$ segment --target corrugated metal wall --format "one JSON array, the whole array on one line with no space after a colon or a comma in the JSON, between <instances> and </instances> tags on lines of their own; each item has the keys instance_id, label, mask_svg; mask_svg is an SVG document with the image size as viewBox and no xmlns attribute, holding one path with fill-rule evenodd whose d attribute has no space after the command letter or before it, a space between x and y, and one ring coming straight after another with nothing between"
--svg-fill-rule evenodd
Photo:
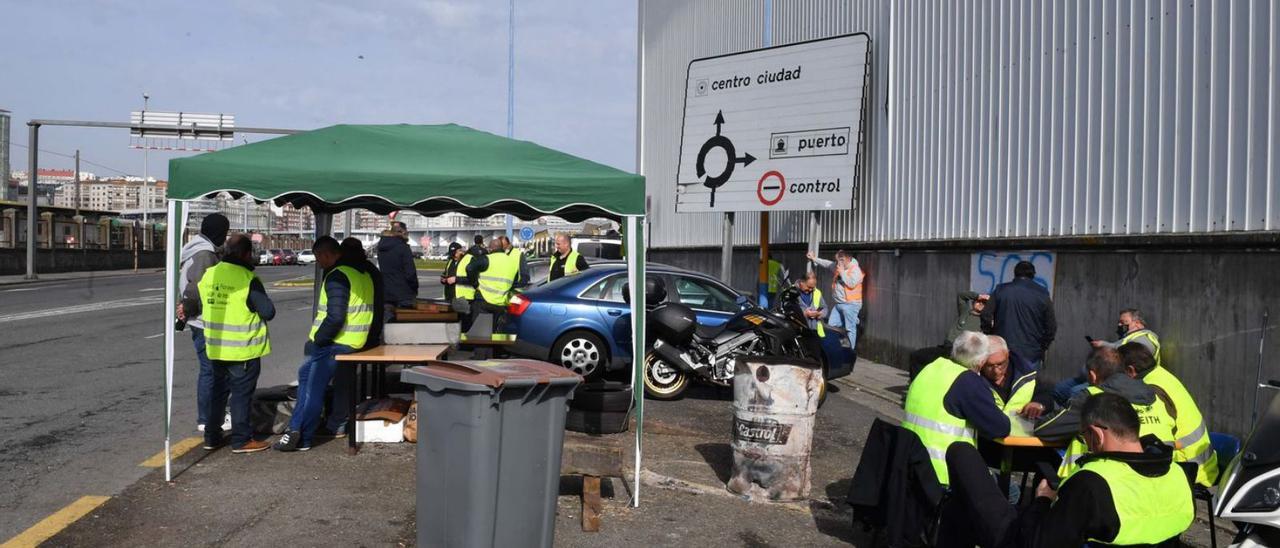
<instances>
[{"instance_id":1,"label":"corrugated metal wall","mask_svg":"<svg viewBox=\"0 0 1280 548\"><path fill-rule=\"evenodd\" d=\"M773 0L772 36L775 45L861 31L870 33L874 55L868 144L853 211L822 213L824 241L869 241L1279 230L1280 214L1280 66L1280 8L1267 0L1204 1L1041 1L955 2L908 0ZM641 0L640 9L642 57L641 170L649 180L653 247L719 245L721 216L713 214L675 214L675 183L685 71L692 59L762 46L764 0ZM776 213L771 222L773 242L805 241L808 220L805 213ZM734 242L741 245L757 241L757 215L739 214Z\"/></svg>"}]
</instances>

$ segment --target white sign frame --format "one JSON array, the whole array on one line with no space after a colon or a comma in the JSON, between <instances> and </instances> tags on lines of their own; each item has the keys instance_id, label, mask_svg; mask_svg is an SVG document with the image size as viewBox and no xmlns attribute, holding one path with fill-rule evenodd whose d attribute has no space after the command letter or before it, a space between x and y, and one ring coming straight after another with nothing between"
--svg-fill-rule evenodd
<instances>
[{"instance_id":1,"label":"white sign frame","mask_svg":"<svg viewBox=\"0 0 1280 548\"><path fill-rule=\"evenodd\" d=\"M867 33L850 34L693 60L688 65L680 151L676 178L676 211L680 213L839 210L851 209L865 142L865 124L870 88L871 39Z\"/></svg>"}]
</instances>

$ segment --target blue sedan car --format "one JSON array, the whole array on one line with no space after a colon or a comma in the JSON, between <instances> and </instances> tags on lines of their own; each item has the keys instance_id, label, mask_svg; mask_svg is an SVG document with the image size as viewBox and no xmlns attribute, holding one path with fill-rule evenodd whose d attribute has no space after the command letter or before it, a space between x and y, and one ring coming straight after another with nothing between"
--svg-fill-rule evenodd
<instances>
[{"instance_id":1,"label":"blue sedan car","mask_svg":"<svg viewBox=\"0 0 1280 548\"><path fill-rule=\"evenodd\" d=\"M586 271L526 290L511 301L506 331L518 335L512 353L561 365L588 378L598 377L605 372L629 367L632 356L630 333L630 310L623 297L627 277L626 266L618 263L594 264ZM711 327L724 324L748 302L747 297L709 276L668 266L650 263L646 269L646 276L661 278L668 290L668 299L675 299L694 310L700 325ZM829 380L850 374L856 355L841 343L841 337L829 331L823 341L824 366Z\"/></svg>"}]
</instances>

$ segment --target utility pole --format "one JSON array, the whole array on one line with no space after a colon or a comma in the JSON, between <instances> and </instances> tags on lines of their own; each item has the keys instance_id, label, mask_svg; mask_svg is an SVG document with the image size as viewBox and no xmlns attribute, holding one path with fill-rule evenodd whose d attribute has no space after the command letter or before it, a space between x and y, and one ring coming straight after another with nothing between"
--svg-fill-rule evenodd
<instances>
[{"instance_id":1,"label":"utility pole","mask_svg":"<svg viewBox=\"0 0 1280 548\"><path fill-rule=\"evenodd\" d=\"M80 168L80 152L77 148L75 152L75 171L74 175L75 193L75 215L80 216L81 200L81 191Z\"/></svg>"},{"instance_id":2,"label":"utility pole","mask_svg":"<svg viewBox=\"0 0 1280 548\"><path fill-rule=\"evenodd\" d=\"M149 148L144 137L143 141L144 161L143 181L140 191L139 201L142 202L143 209L142 214L142 221L144 225L148 222L148 216L149 200L144 201L143 197L146 193L147 189L147 185L149 161ZM142 116L143 123L145 126L147 108L149 100L149 94L143 93L144 105Z\"/></svg>"}]
</instances>

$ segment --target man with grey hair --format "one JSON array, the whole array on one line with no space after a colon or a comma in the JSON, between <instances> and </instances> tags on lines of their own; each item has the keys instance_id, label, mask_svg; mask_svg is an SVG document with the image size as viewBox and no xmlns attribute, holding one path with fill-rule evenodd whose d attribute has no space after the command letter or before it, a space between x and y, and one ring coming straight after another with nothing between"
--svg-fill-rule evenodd
<instances>
[{"instance_id":1,"label":"man with grey hair","mask_svg":"<svg viewBox=\"0 0 1280 548\"><path fill-rule=\"evenodd\" d=\"M909 385L904 407L905 417L902 427L917 434L929 454L931 462L940 483L944 486L950 485L945 458L947 450L953 443L965 443L976 447L977 435L989 438L1000 438L1008 435L1011 427L1009 418L997 404L988 383L979 373L987 362L992 352L992 346L987 336L976 332L966 331L957 336L953 343L950 357L941 357L926 366Z\"/></svg>"},{"instance_id":2,"label":"man with grey hair","mask_svg":"<svg viewBox=\"0 0 1280 548\"><path fill-rule=\"evenodd\" d=\"M1006 341L1000 336L987 336L990 348L989 355L980 373L988 382L997 405L1008 414L1020 412L1027 404L1031 403L1036 389L1036 372L1009 351Z\"/></svg>"}]
</instances>

